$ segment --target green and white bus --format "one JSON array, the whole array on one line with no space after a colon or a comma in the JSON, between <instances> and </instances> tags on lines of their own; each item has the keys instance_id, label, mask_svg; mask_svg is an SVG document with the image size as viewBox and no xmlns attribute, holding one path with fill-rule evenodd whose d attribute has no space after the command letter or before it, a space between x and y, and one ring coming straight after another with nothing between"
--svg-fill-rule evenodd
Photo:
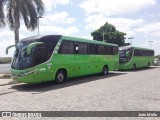
<instances>
[{"instance_id":1,"label":"green and white bus","mask_svg":"<svg viewBox=\"0 0 160 120\"><path fill-rule=\"evenodd\" d=\"M118 70L119 62L118 46L114 44L106 43L98 41L90 40L59 35L48 35L46 36L39 36L31 37L23 39L16 45L10 46L6 49L6 53L8 53L8 49L15 46L16 48L13 59L11 65L11 75L12 79L19 82L28 83L37 83L55 80L58 83L62 83L65 79L73 77L82 76L92 74L101 73L106 74L110 71Z\"/></svg>"},{"instance_id":2,"label":"green and white bus","mask_svg":"<svg viewBox=\"0 0 160 120\"><path fill-rule=\"evenodd\" d=\"M137 47L133 47L126 46L122 47L119 47L119 58L120 56L119 61L120 61L119 70L134 70L138 68L149 67L152 65L153 65L154 57L154 50L150 49L143 48Z\"/></svg>"}]
</instances>

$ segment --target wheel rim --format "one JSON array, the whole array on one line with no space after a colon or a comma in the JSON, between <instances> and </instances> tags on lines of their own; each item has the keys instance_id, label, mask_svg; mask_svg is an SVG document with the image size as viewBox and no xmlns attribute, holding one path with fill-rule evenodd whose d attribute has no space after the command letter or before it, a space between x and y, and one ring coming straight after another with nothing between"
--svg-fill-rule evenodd
<instances>
[{"instance_id":1,"label":"wheel rim","mask_svg":"<svg viewBox=\"0 0 160 120\"><path fill-rule=\"evenodd\" d=\"M57 75L57 80L59 83L63 81L64 80L64 76L62 72Z\"/></svg>"}]
</instances>

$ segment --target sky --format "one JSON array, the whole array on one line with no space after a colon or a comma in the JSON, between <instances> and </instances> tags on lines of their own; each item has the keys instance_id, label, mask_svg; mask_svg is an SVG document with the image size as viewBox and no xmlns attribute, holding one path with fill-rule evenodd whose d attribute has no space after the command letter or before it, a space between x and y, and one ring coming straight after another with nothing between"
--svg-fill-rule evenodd
<instances>
[{"instance_id":1,"label":"sky","mask_svg":"<svg viewBox=\"0 0 160 120\"><path fill-rule=\"evenodd\" d=\"M107 22L115 26L117 30L127 33L125 41L130 43L134 46L147 48L151 48L155 50L155 55L160 55L160 10L159 8L160 4L160 0L43 0L45 7L45 13L43 17L44 18L40 18L40 35L55 35L55 34L71 36L90 39L92 40L90 33L99 28ZM5 54L5 50L7 46L14 45L14 32L7 27L0 29L0 57L8 57L12 56L14 52L14 48L9 50L9 54L7 55ZM20 34L20 40L26 37L38 35L38 30L32 31L27 31L24 25L23 21L21 21ZM127 39L131 37L135 39Z\"/></svg>"}]
</instances>

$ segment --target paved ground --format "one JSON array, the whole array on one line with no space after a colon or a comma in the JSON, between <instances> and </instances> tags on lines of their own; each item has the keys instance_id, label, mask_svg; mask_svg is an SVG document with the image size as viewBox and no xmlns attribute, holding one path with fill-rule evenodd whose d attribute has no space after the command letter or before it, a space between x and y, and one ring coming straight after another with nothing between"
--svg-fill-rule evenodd
<instances>
[{"instance_id":1,"label":"paved ground","mask_svg":"<svg viewBox=\"0 0 160 120\"><path fill-rule=\"evenodd\" d=\"M0 74L9 73L10 73L10 66L12 65L8 64L0 64Z\"/></svg>"},{"instance_id":2,"label":"paved ground","mask_svg":"<svg viewBox=\"0 0 160 120\"><path fill-rule=\"evenodd\" d=\"M0 79L0 111L28 111L32 110L41 111L54 111L58 110L63 111L159 111L160 109L160 67L152 67L148 69L143 69L135 71L123 72L111 72L108 76L104 76L96 75L78 78L73 79L69 80L64 83L60 85L56 85L52 83L48 83L35 85L20 84L10 80L11 79ZM110 120L114 119L118 120L121 119L134 120L139 119L137 118L98 118L103 120ZM149 118L138 118L140 119L150 120ZM159 120L158 118L152 118L151 120ZM82 119L91 119L89 118L81 118ZM79 118L71 118L74 120ZM62 117L57 119L63 119ZM64 119L70 119L69 117ZM97 118L93 118L93 119L99 119Z\"/></svg>"}]
</instances>

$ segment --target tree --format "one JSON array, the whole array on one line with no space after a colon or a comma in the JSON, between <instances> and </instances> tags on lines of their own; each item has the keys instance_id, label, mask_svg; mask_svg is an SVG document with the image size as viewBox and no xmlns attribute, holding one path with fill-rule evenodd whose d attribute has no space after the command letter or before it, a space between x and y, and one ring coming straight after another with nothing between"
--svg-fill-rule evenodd
<instances>
[{"instance_id":1,"label":"tree","mask_svg":"<svg viewBox=\"0 0 160 120\"><path fill-rule=\"evenodd\" d=\"M11 30L14 31L15 37L15 43L17 44L19 40L19 33L20 23L20 19L23 18L25 25L26 26L28 30L35 30L36 27L37 29L38 21L38 16L42 16L44 13L44 5L42 0L0 0L0 28L4 28L7 24ZM6 10L4 10L5 8ZM6 13L4 12L6 11Z\"/></svg>"},{"instance_id":2,"label":"tree","mask_svg":"<svg viewBox=\"0 0 160 120\"><path fill-rule=\"evenodd\" d=\"M118 31L119 30L116 30L115 26L112 26L114 25L108 23L107 21L105 24L98 29L92 32L91 34L93 38L93 40L104 41L104 42L113 43L119 45L119 46L130 45L130 43L125 43L125 37L123 37L127 34L126 33Z\"/></svg>"}]
</instances>

